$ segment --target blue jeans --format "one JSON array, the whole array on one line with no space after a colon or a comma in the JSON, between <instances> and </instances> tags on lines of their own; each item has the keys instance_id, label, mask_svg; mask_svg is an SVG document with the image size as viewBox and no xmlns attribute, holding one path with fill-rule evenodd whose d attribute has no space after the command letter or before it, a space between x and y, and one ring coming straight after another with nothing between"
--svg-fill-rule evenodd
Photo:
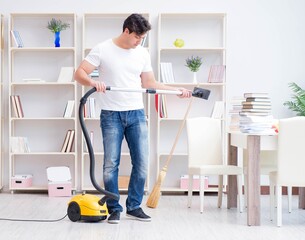
<instances>
[{"instance_id":1,"label":"blue jeans","mask_svg":"<svg viewBox=\"0 0 305 240\"><path fill-rule=\"evenodd\" d=\"M123 139L125 136L130 152L132 167L128 189L128 196L126 202L127 211L131 211L140 207L144 193L144 187L147 175L148 163L148 133L146 120L144 110L140 109L141 110L123 111L114 111L102 110L100 116L100 125L102 130L104 151L103 177L105 189L111 192L119 195L118 182L119 169L121 153L121 147ZM122 212L123 208L118 201L111 199L107 200L107 205L109 213L116 211Z\"/></svg>"}]
</instances>

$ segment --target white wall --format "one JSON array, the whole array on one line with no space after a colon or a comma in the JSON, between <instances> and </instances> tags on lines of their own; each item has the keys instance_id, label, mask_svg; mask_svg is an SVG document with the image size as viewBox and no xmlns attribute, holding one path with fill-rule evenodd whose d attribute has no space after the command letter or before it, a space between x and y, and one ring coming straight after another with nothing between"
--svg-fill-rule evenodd
<instances>
[{"instance_id":1,"label":"white wall","mask_svg":"<svg viewBox=\"0 0 305 240\"><path fill-rule=\"evenodd\" d=\"M165 12L227 12L227 81L228 85L227 97L239 96L246 92L269 92L272 99L273 114L276 119L295 115L283 106L283 102L290 99L291 92L286 83L293 81L298 83L301 87L305 88L305 32L305 16L304 12L305 6L305 0L216 0L212 1L204 0L190 0L186 1L178 0L157 0L151 1L127 0L114 0L110 1L96 0L61 0L45 1L29 0L25 1L17 0L0 0L0 12L4 15L6 23L10 12L75 12L78 16L79 27L78 31L79 39L79 62L81 53L81 20L83 13L96 12L106 13L135 12L149 13L153 27L151 34L152 46L151 50L152 60L156 70L157 48L157 21L158 13ZM4 58L4 90L7 85L7 60ZM5 158L5 170L7 174L7 162ZM156 137L152 132L152 143ZM7 47L7 35L4 40ZM152 151L152 160L156 160ZM6 26L5 32L7 34L7 24Z\"/></svg>"}]
</instances>

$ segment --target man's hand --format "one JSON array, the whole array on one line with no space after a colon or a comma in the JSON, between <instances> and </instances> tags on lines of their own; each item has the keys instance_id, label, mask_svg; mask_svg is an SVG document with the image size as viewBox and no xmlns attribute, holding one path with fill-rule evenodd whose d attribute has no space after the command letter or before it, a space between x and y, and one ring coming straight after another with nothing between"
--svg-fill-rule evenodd
<instances>
[{"instance_id":1,"label":"man's hand","mask_svg":"<svg viewBox=\"0 0 305 240\"><path fill-rule=\"evenodd\" d=\"M182 94L178 95L180 98L190 98L192 95L192 91L189 90L184 88L180 88L177 90L182 92Z\"/></svg>"},{"instance_id":2,"label":"man's hand","mask_svg":"<svg viewBox=\"0 0 305 240\"><path fill-rule=\"evenodd\" d=\"M91 85L91 86L96 88L97 92L101 92L105 93L106 91L106 86L104 82L98 81L93 81Z\"/></svg>"}]
</instances>

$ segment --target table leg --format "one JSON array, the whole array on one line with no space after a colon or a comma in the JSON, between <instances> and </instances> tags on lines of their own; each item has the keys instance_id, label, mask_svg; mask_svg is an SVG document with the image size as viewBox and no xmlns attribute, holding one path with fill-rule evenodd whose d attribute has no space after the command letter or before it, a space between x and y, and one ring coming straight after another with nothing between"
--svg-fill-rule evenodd
<instances>
[{"instance_id":1,"label":"table leg","mask_svg":"<svg viewBox=\"0 0 305 240\"><path fill-rule=\"evenodd\" d=\"M299 208L304 209L305 209L305 188L303 187L299 187Z\"/></svg>"},{"instance_id":2,"label":"table leg","mask_svg":"<svg viewBox=\"0 0 305 240\"><path fill-rule=\"evenodd\" d=\"M260 167L259 169L260 163L260 136L251 135L247 137L248 158L247 179L248 184L247 193L247 212L248 210L247 218L247 222L249 226L253 225L256 226L260 225Z\"/></svg>"},{"instance_id":3,"label":"table leg","mask_svg":"<svg viewBox=\"0 0 305 240\"><path fill-rule=\"evenodd\" d=\"M229 176L228 177L227 196L227 207L228 209L233 208L237 208L237 178L235 175L231 175ZM228 165L237 165L237 147L233 146L231 146L231 136L232 135L228 134L228 144L229 148L228 153Z\"/></svg>"}]
</instances>

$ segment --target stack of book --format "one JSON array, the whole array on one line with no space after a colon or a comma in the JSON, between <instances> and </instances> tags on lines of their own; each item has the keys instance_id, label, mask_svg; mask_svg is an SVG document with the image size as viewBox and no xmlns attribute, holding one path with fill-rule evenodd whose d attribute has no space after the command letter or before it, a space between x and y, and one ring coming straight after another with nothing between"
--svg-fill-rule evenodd
<instances>
[{"instance_id":1,"label":"stack of book","mask_svg":"<svg viewBox=\"0 0 305 240\"><path fill-rule=\"evenodd\" d=\"M17 118L23 118L24 116L24 114L21 102L20 97L19 95L11 95L10 98L11 98L11 102L13 115Z\"/></svg>"},{"instance_id":2,"label":"stack of book","mask_svg":"<svg viewBox=\"0 0 305 240\"><path fill-rule=\"evenodd\" d=\"M95 104L96 106L95 98L88 98L88 99L84 107L84 117L87 118L96 118L96 109Z\"/></svg>"},{"instance_id":3,"label":"stack of book","mask_svg":"<svg viewBox=\"0 0 305 240\"><path fill-rule=\"evenodd\" d=\"M229 102L229 104L231 105L231 109L230 107L229 111L230 120L229 125L229 130L232 131L239 131L240 115L240 113L242 109L242 102L246 101L245 100L245 98L241 96L234 96Z\"/></svg>"},{"instance_id":4,"label":"stack of book","mask_svg":"<svg viewBox=\"0 0 305 240\"><path fill-rule=\"evenodd\" d=\"M10 139L11 145L11 152L14 153L29 153L30 151L30 150L27 137L11 137L11 141Z\"/></svg>"},{"instance_id":5,"label":"stack of book","mask_svg":"<svg viewBox=\"0 0 305 240\"><path fill-rule=\"evenodd\" d=\"M240 113L240 121L239 126L241 132L250 133L275 132L272 128L273 122L273 117L271 114L271 101L267 93L245 93L244 95L245 101L242 102L242 109Z\"/></svg>"},{"instance_id":6,"label":"stack of book","mask_svg":"<svg viewBox=\"0 0 305 240\"><path fill-rule=\"evenodd\" d=\"M156 94L155 97L155 107L158 114L159 112L159 117L162 118L167 118L168 116L167 110L167 106L166 101L167 103L166 96L167 95L159 94L161 95Z\"/></svg>"},{"instance_id":7,"label":"stack of book","mask_svg":"<svg viewBox=\"0 0 305 240\"><path fill-rule=\"evenodd\" d=\"M99 73L98 69L96 69L92 71L89 75L91 78L98 78L99 77Z\"/></svg>"},{"instance_id":8,"label":"stack of book","mask_svg":"<svg viewBox=\"0 0 305 240\"><path fill-rule=\"evenodd\" d=\"M210 70L208 78L208 82L211 83L222 83L224 81L225 75L225 65L212 65L210 68Z\"/></svg>"},{"instance_id":9,"label":"stack of book","mask_svg":"<svg viewBox=\"0 0 305 240\"><path fill-rule=\"evenodd\" d=\"M67 102L63 116L64 118L68 118L72 117L73 113L74 105L75 105L75 101L73 100L68 100L68 102Z\"/></svg>"},{"instance_id":10,"label":"stack of book","mask_svg":"<svg viewBox=\"0 0 305 240\"><path fill-rule=\"evenodd\" d=\"M67 152L65 153L72 152L73 145L75 136L75 131L73 128L71 131L71 129L67 131L62 147L61 152Z\"/></svg>"}]
</instances>

